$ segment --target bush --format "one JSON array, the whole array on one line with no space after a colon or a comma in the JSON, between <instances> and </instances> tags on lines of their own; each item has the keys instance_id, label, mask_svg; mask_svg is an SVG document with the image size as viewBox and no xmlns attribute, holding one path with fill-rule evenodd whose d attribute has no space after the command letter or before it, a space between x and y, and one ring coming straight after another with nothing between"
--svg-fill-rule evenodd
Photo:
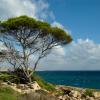
<instances>
[{"instance_id":1,"label":"bush","mask_svg":"<svg viewBox=\"0 0 100 100\"><path fill-rule=\"evenodd\" d=\"M10 79L11 77L12 76L6 73L5 74L1 74L0 76L0 80L4 81L4 82Z\"/></svg>"},{"instance_id":2,"label":"bush","mask_svg":"<svg viewBox=\"0 0 100 100\"><path fill-rule=\"evenodd\" d=\"M48 83L45 81L39 76L35 73L34 73L32 77L33 82L34 81L38 81L36 82L43 88L50 91L51 89L51 91L55 90L55 85Z\"/></svg>"},{"instance_id":3,"label":"bush","mask_svg":"<svg viewBox=\"0 0 100 100\"><path fill-rule=\"evenodd\" d=\"M6 73L2 73L1 75L0 73L0 81L7 82L9 81L15 83L19 83L19 78L15 75Z\"/></svg>"},{"instance_id":4,"label":"bush","mask_svg":"<svg viewBox=\"0 0 100 100\"><path fill-rule=\"evenodd\" d=\"M18 78L20 82L20 83L25 84L27 84L29 81L29 77L28 79L24 72L22 68L16 68L13 73L17 78L18 76ZM28 70L30 74L31 71L32 70ZM31 76L31 78L32 78L32 77Z\"/></svg>"},{"instance_id":5,"label":"bush","mask_svg":"<svg viewBox=\"0 0 100 100\"><path fill-rule=\"evenodd\" d=\"M21 68L17 68L15 69L13 74L17 77L18 77L18 78L21 84L22 83L26 83L28 81L26 77L26 76Z\"/></svg>"},{"instance_id":6,"label":"bush","mask_svg":"<svg viewBox=\"0 0 100 100\"><path fill-rule=\"evenodd\" d=\"M93 97L93 93L92 90L87 89L84 94L86 96Z\"/></svg>"}]
</instances>

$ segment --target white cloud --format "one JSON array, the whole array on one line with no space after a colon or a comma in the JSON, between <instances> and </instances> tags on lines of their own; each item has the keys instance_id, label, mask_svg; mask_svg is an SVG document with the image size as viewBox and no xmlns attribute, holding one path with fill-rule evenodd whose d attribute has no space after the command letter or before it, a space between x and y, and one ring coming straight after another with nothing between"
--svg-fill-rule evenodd
<instances>
[{"instance_id":1,"label":"white cloud","mask_svg":"<svg viewBox=\"0 0 100 100\"><path fill-rule=\"evenodd\" d=\"M58 22L54 21L52 24L53 27L57 27L63 29L64 29L64 26Z\"/></svg>"},{"instance_id":2,"label":"white cloud","mask_svg":"<svg viewBox=\"0 0 100 100\"><path fill-rule=\"evenodd\" d=\"M63 47L61 46L57 46L53 48L52 53L53 54L60 56L64 56L65 55L65 51Z\"/></svg>"},{"instance_id":3,"label":"white cloud","mask_svg":"<svg viewBox=\"0 0 100 100\"><path fill-rule=\"evenodd\" d=\"M54 55L54 53L49 56L43 61L41 62L45 67L40 68L43 70L43 69L48 70L100 70L100 44L95 43L95 42L89 39L84 40L82 39L78 39L77 41L72 43L71 45L67 46L64 48L63 49L64 54L62 54L62 48L60 51L59 48L57 52L56 50ZM45 64L44 62L45 61Z\"/></svg>"},{"instance_id":4,"label":"white cloud","mask_svg":"<svg viewBox=\"0 0 100 100\"><path fill-rule=\"evenodd\" d=\"M71 31L70 30L65 28L62 24L56 21L55 21L51 24L53 27L57 27L62 29L66 31L64 32L68 32L66 33L71 34Z\"/></svg>"},{"instance_id":5,"label":"white cloud","mask_svg":"<svg viewBox=\"0 0 100 100\"><path fill-rule=\"evenodd\" d=\"M66 60L68 63L66 65L70 66L71 69L86 70L97 70L99 69L100 71L100 66L99 68L100 62L100 52L99 54L100 50L100 44L98 44L91 40L87 39L86 40L78 39L77 42L72 43L72 44L71 46L67 52L66 56Z\"/></svg>"},{"instance_id":6,"label":"white cloud","mask_svg":"<svg viewBox=\"0 0 100 100\"><path fill-rule=\"evenodd\" d=\"M49 10L49 4L43 0L31 0L33 1L29 0L0 0L0 20L4 20L11 17L23 15L27 15L32 17L42 19L46 19L47 17L51 17L51 15L54 16L52 11Z\"/></svg>"}]
</instances>

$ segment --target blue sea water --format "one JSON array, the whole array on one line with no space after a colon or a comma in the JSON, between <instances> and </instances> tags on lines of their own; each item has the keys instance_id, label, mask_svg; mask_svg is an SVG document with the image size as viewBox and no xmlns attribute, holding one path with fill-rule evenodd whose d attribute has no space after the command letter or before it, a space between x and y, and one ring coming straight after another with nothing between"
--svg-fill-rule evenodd
<instances>
[{"instance_id":1,"label":"blue sea water","mask_svg":"<svg viewBox=\"0 0 100 100\"><path fill-rule=\"evenodd\" d=\"M37 72L37 73L48 82L50 82L54 84L57 84L60 85L58 84L62 85L73 86L85 88L100 89L100 71L41 71Z\"/></svg>"}]
</instances>

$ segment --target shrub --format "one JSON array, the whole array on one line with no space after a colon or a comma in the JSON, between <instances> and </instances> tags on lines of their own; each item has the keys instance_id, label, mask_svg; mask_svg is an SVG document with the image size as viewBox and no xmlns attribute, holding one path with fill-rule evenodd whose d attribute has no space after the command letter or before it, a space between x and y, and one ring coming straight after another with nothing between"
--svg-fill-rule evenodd
<instances>
[{"instance_id":1,"label":"shrub","mask_svg":"<svg viewBox=\"0 0 100 100\"><path fill-rule=\"evenodd\" d=\"M86 89L86 90L84 94L86 96L93 97L93 93L92 90Z\"/></svg>"},{"instance_id":2,"label":"shrub","mask_svg":"<svg viewBox=\"0 0 100 100\"><path fill-rule=\"evenodd\" d=\"M29 82L29 80L25 74L22 68L16 68L13 73L17 78L18 76L18 78L20 82L20 83L25 84ZM29 70L29 74L31 71L32 70ZM32 77L31 76L31 78L32 78Z\"/></svg>"},{"instance_id":3,"label":"shrub","mask_svg":"<svg viewBox=\"0 0 100 100\"><path fill-rule=\"evenodd\" d=\"M5 74L1 74L0 76L0 80L4 81L4 82L10 79L11 77L12 76L6 73Z\"/></svg>"},{"instance_id":4,"label":"shrub","mask_svg":"<svg viewBox=\"0 0 100 100\"><path fill-rule=\"evenodd\" d=\"M0 73L0 81L7 82L9 81L15 83L19 83L19 78L15 75L6 73L2 73L1 75Z\"/></svg>"},{"instance_id":5,"label":"shrub","mask_svg":"<svg viewBox=\"0 0 100 100\"><path fill-rule=\"evenodd\" d=\"M51 89L51 91L55 90L55 85L48 83L35 73L34 73L32 77L33 82L34 81L38 81L36 82L43 88L50 91Z\"/></svg>"}]
</instances>

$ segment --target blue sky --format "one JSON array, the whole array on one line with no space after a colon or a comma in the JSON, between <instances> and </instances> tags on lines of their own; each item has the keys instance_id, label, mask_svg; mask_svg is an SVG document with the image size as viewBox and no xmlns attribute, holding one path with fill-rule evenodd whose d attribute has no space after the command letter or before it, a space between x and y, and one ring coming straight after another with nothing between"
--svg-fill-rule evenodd
<instances>
[{"instance_id":1,"label":"blue sky","mask_svg":"<svg viewBox=\"0 0 100 100\"><path fill-rule=\"evenodd\" d=\"M78 38L84 38L82 39L88 38L93 40L98 43L100 43L100 0L47 0L50 5L50 9L52 9L55 15L56 20L62 24L63 24L65 28L71 31L73 38L75 41Z\"/></svg>"},{"instance_id":2,"label":"blue sky","mask_svg":"<svg viewBox=\"0 0 100 100\"><path fill-rule=\"evenodd\" d=\"M0 21L5 20L11 17L13 17L23 15L27 15L37 19L43 20L49 22L53 27L55 26L59 27L63 29L71 35L73 39L73 42L70 44L64 47L59 46L53 49L53 50L50 55L42 60L38 66L38 69L41 70L100 70L100 0L0 0ZM0 43L0 47L4 48Z\"/></svg>"}]
</instances>

